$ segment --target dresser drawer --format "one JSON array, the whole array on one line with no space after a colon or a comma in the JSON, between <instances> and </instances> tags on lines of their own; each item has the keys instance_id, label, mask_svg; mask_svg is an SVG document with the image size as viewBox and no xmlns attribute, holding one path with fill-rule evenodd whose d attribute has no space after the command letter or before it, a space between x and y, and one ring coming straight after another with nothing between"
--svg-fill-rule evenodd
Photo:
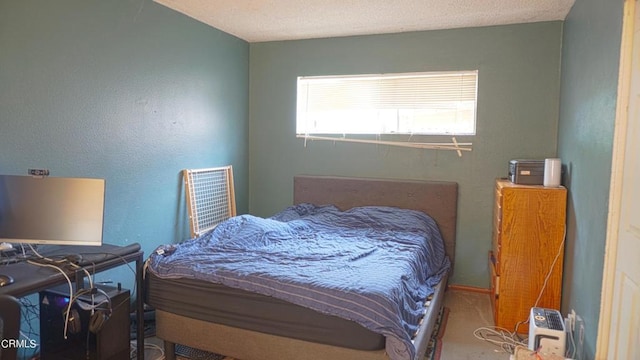
<instances>
[{"instance_id":1,"label":"dresser drawer","mask_svg":"<svg viewBox=\"0 0 640 360\"><path fill-rule=\"evenodd\" d=\"M496 261L496 266L499 270L500 259L501 257L502 233L502 217L503 213L502 204L502 193L499 187L495 187L495 198L493 216L492 244L492 250L494 254Z\"/></svg>"},{"instance_id":2,"label":"dresser drawer","mask_svg":"<svg viewBox=\"0 0 640 360\"><path fill-rule=\"evenodd\" d=\"M491 250L489 253L489 265L491 276L491 283L490 294L491 304L494 316L494 321L498 321L496 317L498 313L499 305L499 289L500 277L495 269L497 269L494 255Z\"/></svg>"},{"instance_id":3,"label":"dresser drawer","mask_svg":"<svg viewBox=\"0 0 640 360\"><path fill-rule=\"evenodd\" d=\"M495 228L493 230L492 247L491 252L494 260L493 261L495 265L496 269L500 269L501 261L501 241L500 237L501 235L499 230Z\"/></svg>"}]
</instances>

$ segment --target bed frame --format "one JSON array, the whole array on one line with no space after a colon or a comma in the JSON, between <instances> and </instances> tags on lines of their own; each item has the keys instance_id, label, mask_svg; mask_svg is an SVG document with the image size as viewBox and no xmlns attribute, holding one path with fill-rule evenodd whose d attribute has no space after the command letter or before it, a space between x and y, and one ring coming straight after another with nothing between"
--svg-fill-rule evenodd
<instances>
[{"instance_id":1,"label":"bed frame","mask_svg":"<svg viewBox=\"0 0 640 360\"><path fill-rule=\"evenodd\" d=\"M430 215L437 223L444 239L446 253L454 264L457 210L457 183L451 182L354 178L321 176L294 176L294 203L333 204L343 210L358 206L372 205L391 206L422 211ZM384 350L371 351L351 349L278 336L223 325L191 318L156 309L156 335L164 341L166 360L175 360L175 343L203 350L226 355L240 360L388 360L389 358ZM442 304L447 281L446 276L437 287L427 314L414 341L417 351L415 360L422 360Z\"/></svg>"}]
</instances>

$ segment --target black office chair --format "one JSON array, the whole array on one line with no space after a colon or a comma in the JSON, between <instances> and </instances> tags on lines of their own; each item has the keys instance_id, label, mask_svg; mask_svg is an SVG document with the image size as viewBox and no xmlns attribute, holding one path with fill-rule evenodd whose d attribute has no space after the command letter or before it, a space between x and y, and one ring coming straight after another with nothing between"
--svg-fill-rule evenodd
<instances>
[{"instance_id":1,"label":"black office chair","mask_svg":"<svg viewBox=\"0 0 640 360\"><path fill-rule=\"evenodd\" d=\"M0 330L0 339L19 339L20 323L20 319L21 313L20 308L20 304L16 298L8 295L0 295L0 319L2 326ZM14 346L0 347L0 360L15 360L17 357L17 347Z\"/></svg>"}]
</instances>

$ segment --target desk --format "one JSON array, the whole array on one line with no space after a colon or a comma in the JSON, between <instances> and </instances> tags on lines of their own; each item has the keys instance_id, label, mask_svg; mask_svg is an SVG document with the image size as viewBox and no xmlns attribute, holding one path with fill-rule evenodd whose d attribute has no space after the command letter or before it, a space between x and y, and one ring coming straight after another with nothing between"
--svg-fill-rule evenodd
<instances>
[{"instance_id":1,"label":"desk","mask_svg":"<svg viewBox=\"0 0 640 360\"><path fill-rule=\"evenodd\" d=\"M100 246L40 246L37 252L46 257L58 257L71 254L78 254L82 255L81 265L91 274L122 266L135 261L136 306L137 326L136 332L137 336L137 360L144 360L144 311L143 307L144 301L143 290L144 286L143 279L143 253L140 249L140 245L136 243L126 246L118 246L107 244ZM22 297L62 284L67 284L66 278L58 271L52 268L36 266L25 262L21 262L0 267L0 273L14 277L15 283L0 288L0 293L17 297ZM83 282L84 271L68 271L66 273L73 282Z\"/></svg>"}]
</instances>

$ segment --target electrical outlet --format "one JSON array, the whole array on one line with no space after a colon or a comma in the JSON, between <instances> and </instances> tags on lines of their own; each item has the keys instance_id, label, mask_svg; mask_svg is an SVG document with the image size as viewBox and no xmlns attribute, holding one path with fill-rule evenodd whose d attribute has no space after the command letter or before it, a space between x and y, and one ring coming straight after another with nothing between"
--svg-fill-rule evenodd
<instances>
[{"instance_id":1,"label":"electrical outlet","mask_svg":"<svg viewBox=\"0 0 640 360\"><path fill-rule=\"evenodd\" d=\"M570 314L568 314L569 324L569 328L572 333L575 332L576 317L576 313L574 309L571 309Z\"/></svg>"},{"instance_id":2,"label":"electrical outlet","mask_svg":"<svg viewBox=\"0 0 640 360\"><path fill-rule=\"evenodd\" d=\"M574 326L575 330L573 333L576 346L576 354L575 359L580 360L584 360L584 349L585 325L583 319L578 315L576 315L575 320L575 324Z\"/></svg>"},{"instance_id":3,"label":"electrical outlet","mask_svg":"<svg viewBox=\"0 0 640 360\"><path fill-rule=\"evenodd\" d=\"M567 356L571 359L580 360L584 359L584 353L583 345L584 347L585 325L583 320L572 308L566 319L566 324L568 336L567 343Z\"/></svg>"},{"instance_id":4,"label":"electrical outlet","mask_svg":"<svg viewBox=\"0 0 640 360\"><path fill-rule=\"evenodd\" d=\"M567 330L567 356L569 359L582 360L584 359L584 322L578 313L577 315L575 310L571 309L565 320L565 326Z\"/></svg>"}]
</instances>

